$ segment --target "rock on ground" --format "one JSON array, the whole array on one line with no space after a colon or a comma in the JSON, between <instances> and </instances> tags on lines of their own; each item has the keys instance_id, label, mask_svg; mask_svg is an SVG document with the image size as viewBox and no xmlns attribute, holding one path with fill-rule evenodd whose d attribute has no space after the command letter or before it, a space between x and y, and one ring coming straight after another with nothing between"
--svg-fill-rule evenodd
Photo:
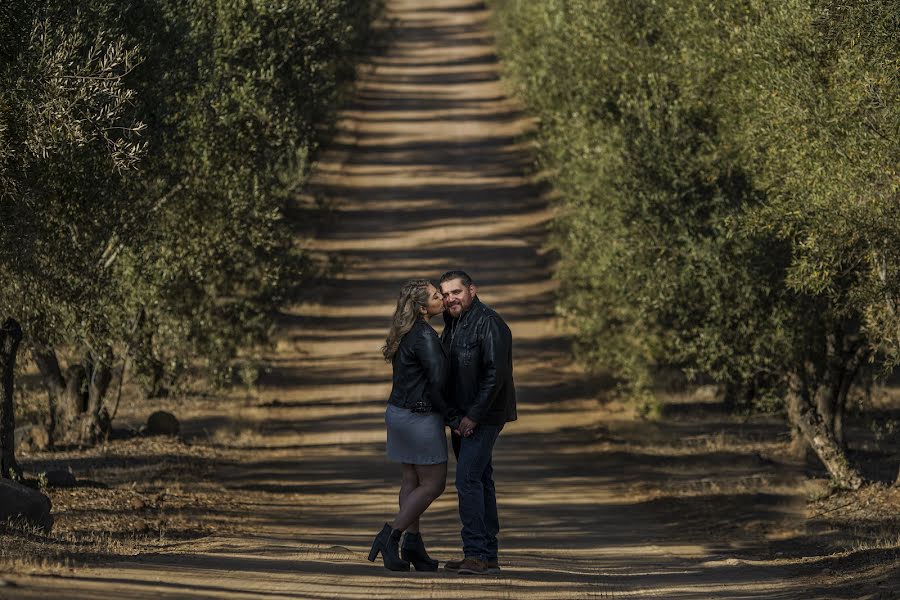
<instances>
[{"instance_id":1,"label":"rock on ground","mask_svg":"<svg viewBox=\"0 0 900 600\"><path fill-rule=\"evenodd\" d=\"M53 518L50 513L51 503L49 498L36 490L30 488L15 481L7 479L0 479L0 521L15 520L23 519L30 524L37 526L49 533L53 524Z\"/></svg>"},{"instance_id":2,"label":"rock on ground","mask_svg":"<svg viewBox=\"0 0 900 600\"><path fill-rule=\"evenodd\" d=\"M47 485L51 487L73 487L78 484L75 476L69 469L53 469L45 473Z\"/></svg>"},{"instance_id":3,"label":"rock on ground","mask_svg":"<svg viewBox=\"0 0 900 600\"><path fill-rule=\"evenodd\" d=\"M147 421L145 432L148 435L166 435L173 436L179 434L180 426L178 419L171 413L164 411L156 411L150 415Z\"/></svg>"}]
</instances>

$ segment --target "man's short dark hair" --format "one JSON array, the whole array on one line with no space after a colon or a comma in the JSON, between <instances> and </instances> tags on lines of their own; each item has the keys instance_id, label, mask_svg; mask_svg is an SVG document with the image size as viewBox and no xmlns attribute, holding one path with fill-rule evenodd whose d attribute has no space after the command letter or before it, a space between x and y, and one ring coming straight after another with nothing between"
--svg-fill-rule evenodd
<instances>
[{"instance_id":1,"label":"man's short dark hair","mask_svg":"<svg viewBox=\"0 0 900 600\"><path fill-rule=\"evenodd\" d=\"M440 277L439 284L456 279L460 279L464 287L470 287L473 283L471 277L466 272L459 270L452 270L445 273Z\"/></svg>"}]
</instances>

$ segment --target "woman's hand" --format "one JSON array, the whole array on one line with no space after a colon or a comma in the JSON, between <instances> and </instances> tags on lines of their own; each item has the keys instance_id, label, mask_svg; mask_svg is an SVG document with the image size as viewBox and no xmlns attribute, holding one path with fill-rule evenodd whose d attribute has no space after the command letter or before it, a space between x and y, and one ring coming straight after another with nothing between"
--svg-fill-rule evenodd
<instances>
[{"instance_id":1,"label":"woman's hand","mask_svg":"<svg viewBox=\"0 0 900 600\"><path fill-rule=\"evenodd\" d=\"M461 420L458 432L461 437L468 437L472 435L477 424L477 423L466 416Z\"/></svg>"}]
</instances>

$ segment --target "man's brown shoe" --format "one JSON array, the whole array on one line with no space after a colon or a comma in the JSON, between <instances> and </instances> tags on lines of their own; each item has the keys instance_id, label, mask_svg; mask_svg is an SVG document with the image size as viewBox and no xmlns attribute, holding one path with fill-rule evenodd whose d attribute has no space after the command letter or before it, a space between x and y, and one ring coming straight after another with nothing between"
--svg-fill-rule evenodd
<instances>
[{"instance_id":1,"label":"man's brown shoe","mask_svg":"<svg viewBox=\"0 0 900 600\"><path fill-rule=\"evenodd\" d=\"M488 573L493 574L499 574L501 571L498 560L488 560L486 564L487 564L487 569Z\"/></svg>"},{"instance_id":2,"label":"man's brown shoe","mask_svg":"<svg viewBox=\"0 0 900 600\"><path fill-rule=\"evenodd\" d=\"M456 571L460 574L485 575L489 573L487 562L477 559L465 558Z\"/></svg>"},{"instance_id":3,"label":"man's brown shoe","mask_svg":"<svg viewBox=\"0 0 900 600\"><path fill-rule=\"evenodd\" d=\"M449 571L458 571L459 567L463 563L465 559L460 559L458 560L449 560L444 563L444 570Z\"/></svg>"}]
</instances>

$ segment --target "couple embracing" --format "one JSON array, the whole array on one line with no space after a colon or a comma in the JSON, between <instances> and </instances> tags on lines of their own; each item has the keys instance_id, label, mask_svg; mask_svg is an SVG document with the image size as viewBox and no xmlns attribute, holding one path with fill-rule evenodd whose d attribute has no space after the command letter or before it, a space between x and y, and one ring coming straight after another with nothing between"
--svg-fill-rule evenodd
<instances>
[{"instance_id":1,"label":"couple embracing","mask_svg":"<svg viewBox=\"0 0 900 600\"><path fill-rule=\"evenodd\" d=\"M382 354L393 365L393 385L386 413L388 459L402 464L402 481L399 494L400 510L392 523L386 523L374 541L368 559L373 562L380 552L386 569L404 571L414 566L417 571L436 571L439 563L428 556L420 530L420 516L445 489L448 456L445 427L450 427L452 444L457 463L455 482L459 503L464 558L446 562L443 569L464 574L499 573L498 542L499 523L492 469L492 450L504 423L517 419L512 367L512 342L509 327L495 311L478 300L476 286L464 271L449 271L441 277L437 288L427 280L408 281L402 288ZM427 321L442 313L445 323L440 337Z\"/></svg>"}]
</instances>

